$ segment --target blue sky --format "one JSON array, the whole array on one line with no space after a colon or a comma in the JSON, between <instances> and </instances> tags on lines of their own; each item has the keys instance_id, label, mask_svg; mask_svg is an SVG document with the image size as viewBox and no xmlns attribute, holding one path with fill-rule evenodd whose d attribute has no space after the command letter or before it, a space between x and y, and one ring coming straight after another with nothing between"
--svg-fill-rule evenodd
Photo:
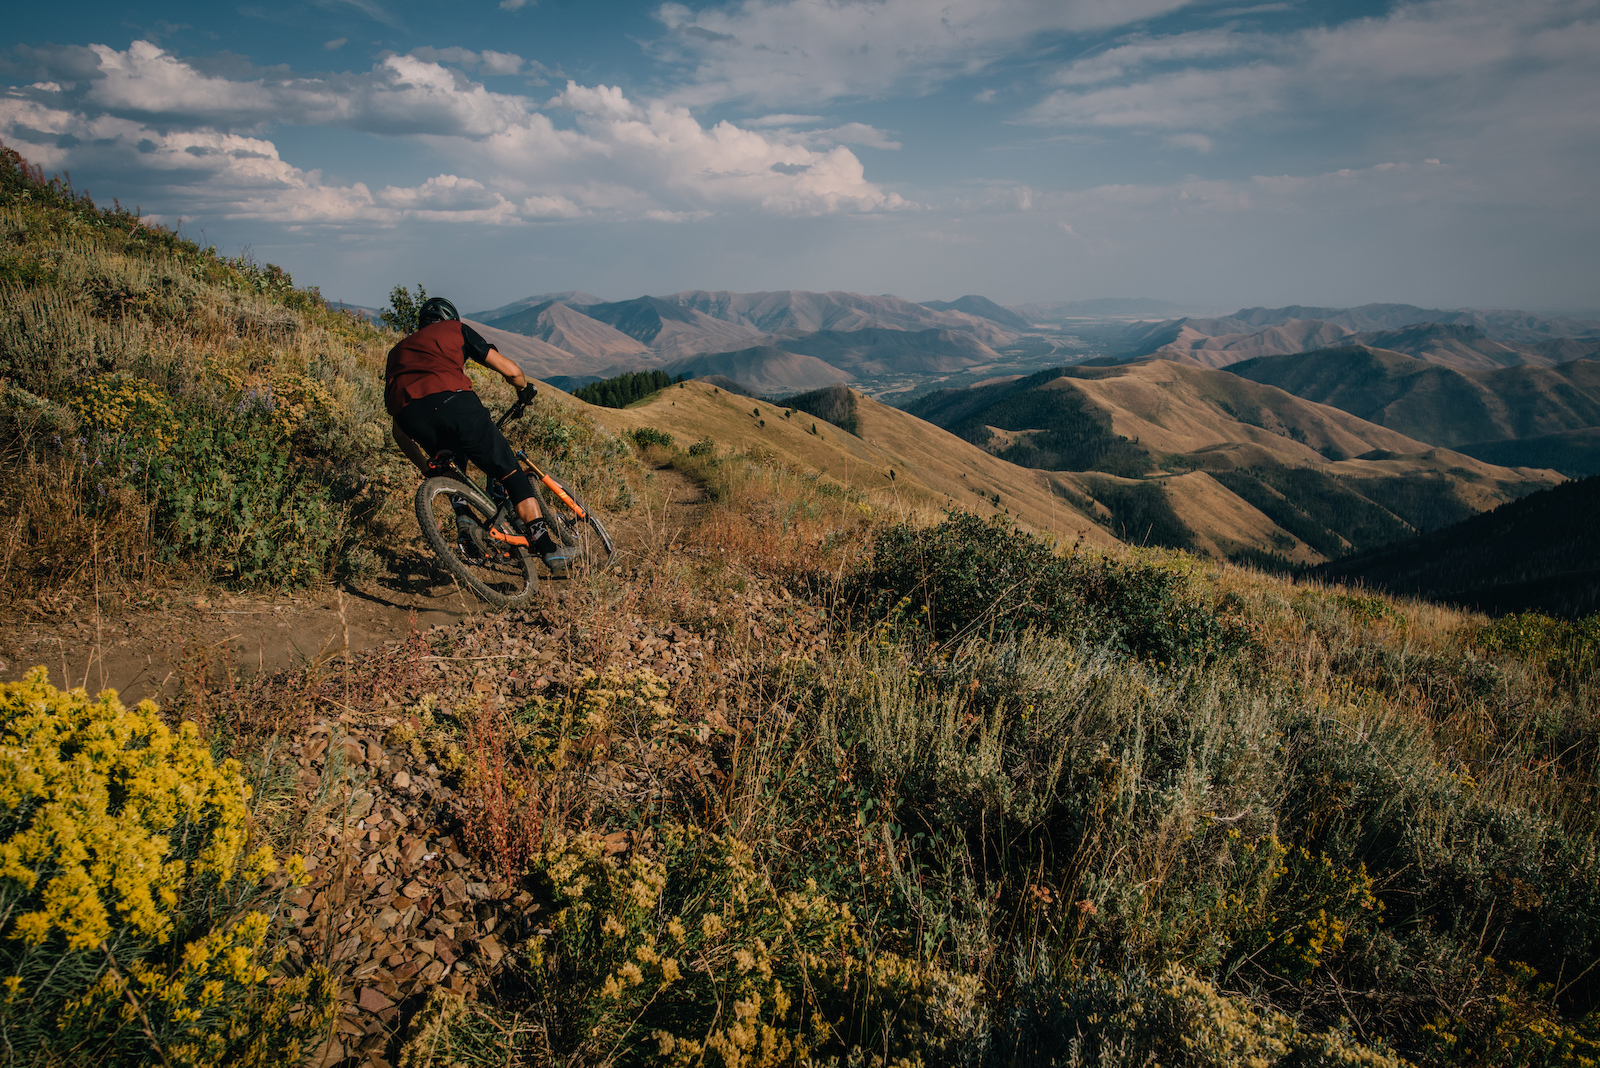
<instances>
[{"instance_id":1,"label":"blue sky","mask_svg":"<svg viewBox=\"0 0 1600 1068\"><path fill-rule=\"evenodd\" d=\"M742 0L721 4L498 0L429 5L403 0L302 0L234 5L137 1L28 6L7 15L12 47L0 59L0 139L106 201L115 196L231 254L245 247L337 299L377 304L395 282L420 282L475 309L536 293L580 288L613 299L685 289L841 289L937 300L975 292L1006 302L1145 295L1201 306L1404 302L1445 306L1600 309L1600 0L1283 2L1148 0Z\"/></svg>"}]
</instances>

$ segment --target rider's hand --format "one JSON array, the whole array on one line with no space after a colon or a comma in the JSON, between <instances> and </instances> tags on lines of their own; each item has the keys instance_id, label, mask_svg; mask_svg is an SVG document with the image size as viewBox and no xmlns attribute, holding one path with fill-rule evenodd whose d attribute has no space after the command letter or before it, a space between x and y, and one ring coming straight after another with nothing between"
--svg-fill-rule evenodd
<instances>
[{"instance_id":1,"label":"rider's hand","mask_svg":"<svg viewBox=\"0 0 1600 1068\"><path fill-rule=\"evenodd\" d=\"M536 384L530 381L517 392L517 402L524 405L528 404L534 399L537 394L537 388Z\"/></svg>"}]
</instances>

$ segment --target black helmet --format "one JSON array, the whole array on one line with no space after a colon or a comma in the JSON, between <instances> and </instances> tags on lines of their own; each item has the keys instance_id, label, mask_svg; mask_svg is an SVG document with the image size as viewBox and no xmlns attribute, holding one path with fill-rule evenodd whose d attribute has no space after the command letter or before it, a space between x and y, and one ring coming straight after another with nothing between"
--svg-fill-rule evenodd
<instances>
[{"instance_id":1,"label":"black helmet","mask_svg":"<svg viewBox=\"0 0 1600 1068\"><path fill-rule=\"evenodd\" d=\"M438 297L431 297L422 304L418 313L418 329L439 321L459 321L460 317L458 312L454 305L446 299Z\"/></svg>"}]
</instances>

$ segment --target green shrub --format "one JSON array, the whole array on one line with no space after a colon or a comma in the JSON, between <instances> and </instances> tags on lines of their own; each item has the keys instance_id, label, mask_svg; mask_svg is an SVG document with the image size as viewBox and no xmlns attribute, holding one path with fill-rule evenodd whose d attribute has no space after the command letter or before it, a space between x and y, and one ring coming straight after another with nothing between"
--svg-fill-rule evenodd
<instances>
[{"instance_id":1,"label":"green shrub","mask_svg":"<svg viewBox=\"0 0 1600 1068\"><path fill-rule=\"evenodd\" d=\"M380 313L380 320L392 330L407 336L418 329L418 318L422 305L428 298L424 287L418 282L414 294L406 289L403 284L398 284L391 290L389 307Z\"/></svg>"},{"instance_id":2,"label":"green shrub","mask_svg":"<svg viewBox=\"0 0 1600 1068\"><path fill-rule=\"evenodd\" d=\"M1525 612L1500 618L1484 628L1479 637L1481 648L1492 654L1509 655L1541 666L1551 675L1569 686L1593 682L1600 674L1600 612L1575 621L1559 620L1537 612Z\"/></svg>"},{"instance_id":3,"label":"green shrub","mask_svg":"<svg viewBox=\"0 0 1600 1068\"><path fill-rule=\"evenodd\" d=\"M310 475L295 458L270 395L245 395L230 412L198 404L174 404L139 381L108 378L87 382L73 400L89 433L81 442L84 450L106 479L120 479L137 486L153 500L159 554L165 561L195 563L217 580L244 586L304 587L330 576L351 540L345 512L333 502L328 488ZM84 503L91 512L99 503L93 497Z\"/></svg>"},{"instance_id":4,"label":"green shrub","mask_svg":"<svg viewBox=\"0 0 1600 1068\"><path fill-rule=\"evenodd\" d=\"M904 523L885 527L876 535L871 559L845 577L843 596L861 619L910 621L941 641L972 634L1005 635L1034 630L1051 634L1067 633L1134 655L1175 665L1242 648L1248 639L1243 630L1189 592L1183 577L1151 563L1082 555L1058 556L1041 540L999 517L986 521L970 513L952 512L938 526L922 529Z\"/></svg>"},{"instance_id":5,"label":"green shrub","mask_svg":"<svg viewBox=\"0 0 1600 1068\"><path fill-rule=\"evenodd\" d=\"M708 436L703 436L689 447L687 451L690 457L714 457L716 452L716 442Z\"/></svg>"},{"instance_id":6,"label":"green shrub","mask_svg":"<svg viewBox=\"0 0 1600 1068\"><path fill-rule=\"evenodd\" d=\"M642 426L635 428L630 432L629 436L636 446L642 449L652 446L672 447L676 444L673 436L666 432L653 427Z\"/></svg>"}]
</instances>

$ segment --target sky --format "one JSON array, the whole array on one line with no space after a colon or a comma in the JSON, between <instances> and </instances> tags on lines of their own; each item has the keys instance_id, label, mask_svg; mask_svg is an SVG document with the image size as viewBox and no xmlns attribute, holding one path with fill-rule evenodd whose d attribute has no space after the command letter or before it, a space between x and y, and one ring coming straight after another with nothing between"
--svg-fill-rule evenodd
<instances>
[{"instance_id":1,"label":"sky","mask_svg":"<svg viewBox=\"0 0 1600 1068\"><path fill-rule=\"evenodd\" d=\"M332 299L381 306L394 284L416 284L478 310L539 293L582 290L611 300L690 289L836 289L933 301L975 292L1007 304L1141 295L1203 308L1399 303L1593 312L1600 301L1600 0L746 0L676 3L623 0L279 0L238 4L176 0L85 0L12 9L0 64L0 140L104 202L115 198L221 252L279 264Z\"/></svg>"}]
</instances>

